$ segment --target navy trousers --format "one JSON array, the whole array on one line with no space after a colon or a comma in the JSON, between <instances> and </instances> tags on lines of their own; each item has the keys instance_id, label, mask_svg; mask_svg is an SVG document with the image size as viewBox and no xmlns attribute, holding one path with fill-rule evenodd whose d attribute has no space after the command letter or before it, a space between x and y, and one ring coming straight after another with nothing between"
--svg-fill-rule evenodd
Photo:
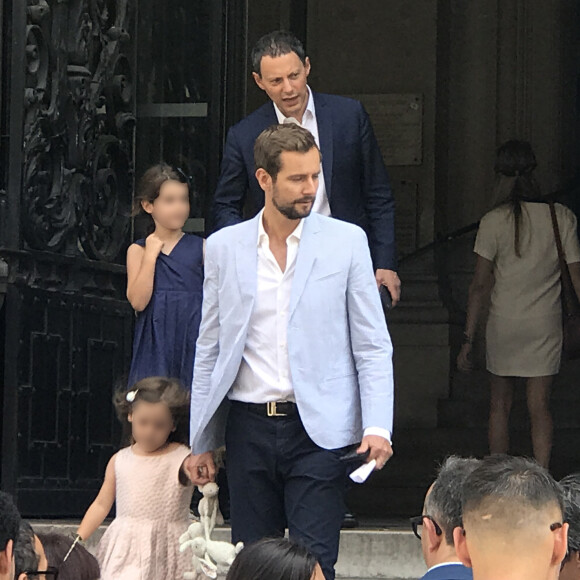
<instances>
[{"instance_id":1,"label":"navy trousers","mask_svg":"<svg viewBox=\"0 0 580 580\"><path fill-rule=\"evenodd\" d=\"M305 544L317 558L327 580L335 580L334 568L338 555L340 531L344 513L345 467L339 459L345 449L327 450L318 447L308 436L298 414L285 417L269 417L258 415L245 405L234 402L231 407L226 430L227 460L231 507L232 541L248 544L266 537L283 536L287 526L291 538Z\"/></svg>"}]
</instances>

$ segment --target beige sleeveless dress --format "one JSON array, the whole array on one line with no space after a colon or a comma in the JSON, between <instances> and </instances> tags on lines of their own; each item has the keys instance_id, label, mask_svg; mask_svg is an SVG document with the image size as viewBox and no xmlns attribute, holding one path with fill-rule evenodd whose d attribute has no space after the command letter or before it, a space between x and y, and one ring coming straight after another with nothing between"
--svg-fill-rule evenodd
<instances>
[{"instance_id":1,"label":"beige sleeveless dress","mask_svg":"<svg viewBox=\"0 0 580 580\"><path fill-rule=\"evenodd\" d=\"M559 371L562 346L562 327L560 269L551 218L548 204L524 202L522 206L522 215L520 231L520 258L516 255L514 247L515 222L510 208L503 206L490 211L481 219L474 250L477 254L493 262L495 282L492 294L486 333L487 370L498 376L532 377L555 375ZM555 204L555 208L566 261L572 263L580 261L580 251L574 214L563 205Z\"/></svg>"},{"instance_id":2,"label":"beige sleeveless dress","mask_svg":"<svg viewBox=\"0 0 580 580\"><path fill-rule=\"evenodd\" d=\"M183 444L165 454L156 456L143 456L135 454L130 446L120 450L115 459L116 493L116 517L108 528L97 547L96 556L101 567L101 580L174 580L183 578L183 572L191 567L191 555L179 553L179 536L185 532L190 524L189 507L193 491L193 485L183 486L178 481L179 469L190 450Z\"/></svg>"}]
</instances>

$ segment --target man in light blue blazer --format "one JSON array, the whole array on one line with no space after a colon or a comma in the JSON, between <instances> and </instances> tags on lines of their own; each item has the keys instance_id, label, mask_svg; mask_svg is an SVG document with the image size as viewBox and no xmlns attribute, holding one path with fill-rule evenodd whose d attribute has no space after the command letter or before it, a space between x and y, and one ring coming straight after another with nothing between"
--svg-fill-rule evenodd
<instances>
[{"instance_id":1,"label":"man in light blue blazer","mask_svg":"<svg viewBox=\"0 0 580 580\"><path fill-rule=\"evenodd\" d=\"M222 229L206 241L204 300L192 385L191 428L192 454L185 465L193 482L199 485L211 480L216 473L211 452L226 443L231 504L232 540L248 543L269 536L283 535L285 528L317 555L326 578L333 579L343 513L345 464L340 459L353 445L380 469L392 455L391 439L393 404L392 348L377 289L365 232L357 226L311 212L321 168L321 156L311 133L296 124L274 125L260 134L255 144L256 177L265 194L265 209L251 220Z\"/></svg>"}]
</instances>

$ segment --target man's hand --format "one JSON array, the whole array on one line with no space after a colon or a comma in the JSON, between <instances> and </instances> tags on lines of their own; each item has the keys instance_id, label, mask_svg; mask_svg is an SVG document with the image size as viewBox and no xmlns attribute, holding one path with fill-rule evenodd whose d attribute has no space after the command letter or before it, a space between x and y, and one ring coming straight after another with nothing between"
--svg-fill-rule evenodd
<instances>
[{"instance_id":1,"label":"man's hand","mask_svg":"<svg viewBox=\"0 0 580 580\"><path fill-rule=\"evenodd\" d=\"M391 294L393 308L399 302L401 293L401 282L396 272L392 270L384 269L377 269L375 275L378 288L381 285L385 285Z\"/></svg>"},{"instance_id":2,"label":"man's hand","mask_svg":"<svg viewBox=\"0 0 580 580\"><path fill-rule=\"evenodd\" d=\"M457 358L457 368L461 371L465 372L469 372L473 370L473 363L471 358L472 352L472 343L464 343L462 346Z\"/></svg>"},{"instance_id":3,"label":"man's hand","mask_svg":"<svg viewBox=\"0 0 580 580\"><path fill-rule=\"evenodd\" d=\"M190 479L194 485L202 486L209 482L214 481L216 471L212 451L196 455L192 454L186 458L183 466Z\"/></svg>"},{"instance_id":4,"label":"man's hand","mask_svg":"<svg viewBox=\"0 0 580 580\"><path fill-rule=\"evenodd\" d=\"M375 470L379 470L383 468L387 461L392 457L393 453L391 445L387 439L377 435L368 435L363 437L361 444L357 450L357 453L363 453L369 450L369 455L367 459L367 463L374 459L376 460L376 466Z\"/></svg>"}]
</instances>

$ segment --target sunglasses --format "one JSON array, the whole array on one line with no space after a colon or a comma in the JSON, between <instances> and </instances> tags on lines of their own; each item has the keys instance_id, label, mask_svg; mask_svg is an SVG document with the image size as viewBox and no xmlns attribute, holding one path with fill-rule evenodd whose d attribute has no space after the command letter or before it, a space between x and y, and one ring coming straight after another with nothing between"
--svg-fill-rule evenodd
<instances>
[{"instance_id":1,"label":"sunglasses","mask_svg":"<svg viewBox=\"0 0 580 580\"><path fill-rule=\"evenodd\" d=\"M46 580L58 580L58 569L53 567L48 566L46 570L25 570L24 573L30 578L36 578L43 575Z\"/></svg>"},{"instance_id":2,"label":"sunglasses","mask_svg":"<svg viewBox=\"0 0 580 580\"><path fill-rule=\"evenodd\" d=\"M427 519L432 522L435 528L436 534L439 536L443 534L442 530L432 516L428 515L421 515L410 518L410 522L414 535L419 539L421 539L421 534L418 527L423 525L423 520Z\"/></svg>"},{"instance_id":3,"label":"sunglasses","mask_svg":"<svg viewBox=\"0 0 580 580\"><path fill-rule=\"evenodd\" d=\"M188 175L179 167L173 166L172 168L173 172L177 174L178 178L179 178L178 181L187 185L190 190L192 190L193 178L193 176Z\"/></svg>"},{"instance_id":4,"label":"sunglasses","mask_svg":"<svg viewBox=\"0 0 580 580\"><path fill-rule=\"evenodd\" d=\"M563 527L563 523L559 522L555 522L550 525L549 528L552 532ZM462 535L465 536L466 536L466 532L465 528L462 528Z\"/></svg>"}]
</instances>

